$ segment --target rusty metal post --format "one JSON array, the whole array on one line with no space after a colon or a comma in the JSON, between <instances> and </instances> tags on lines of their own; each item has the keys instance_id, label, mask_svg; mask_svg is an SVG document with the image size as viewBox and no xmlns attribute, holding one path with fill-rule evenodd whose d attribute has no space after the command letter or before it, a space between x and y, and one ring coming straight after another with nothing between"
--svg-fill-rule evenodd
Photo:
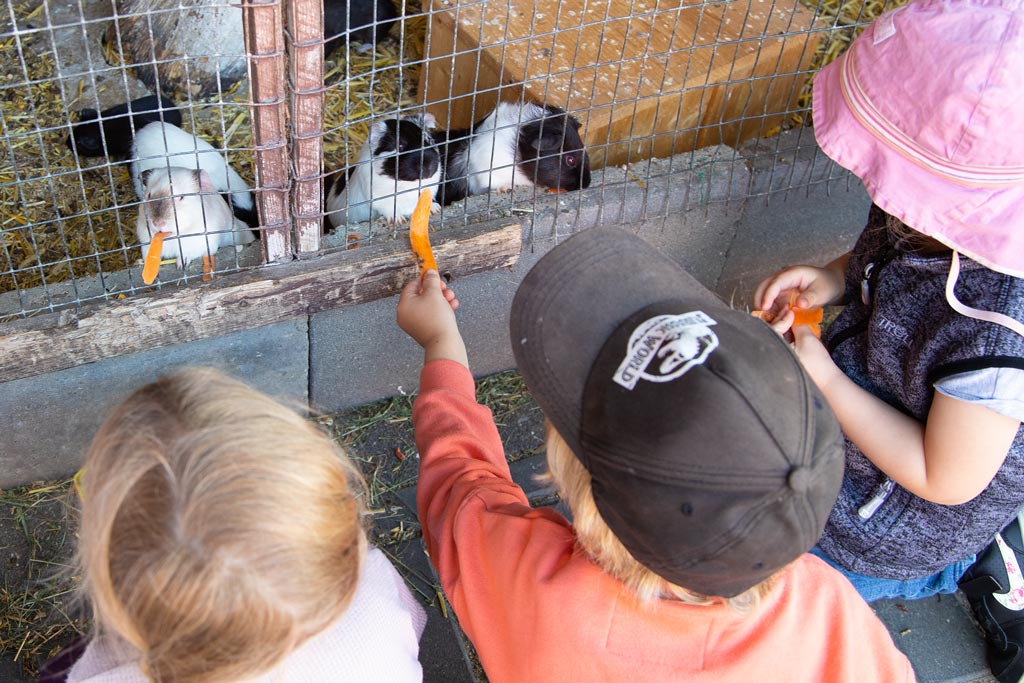
<instances>
[{"instance_id":1,"label":"rusty metal post","mask_svg":"<svg viewBox=\"0 0 1024 683\"><path fill-rule=\"evenodd\" d=\"M287 13L288 29L291 38L289 63L291 86L292 161L294 176L292 195L292 204L299 255L319 252L321 246L323 154L324 54L323 11L322 0L290 0Z\"/></svg>"},{"instance_id":2,"label":"rusty metal post","mask_svg":"<svg viewBox=\"0 0 1024 683\"><path fill-rule=\"evenodd\" d=\"M254 165L257 193L257 206L260 219L264 257L267 262L286 261L292 258L291 221L289 206L290 179L288 161L287 110L288 106L285 73L285 51L282 0L243 0L243 22L249 70L254 149Z\"/></svg>"}]
</instances>

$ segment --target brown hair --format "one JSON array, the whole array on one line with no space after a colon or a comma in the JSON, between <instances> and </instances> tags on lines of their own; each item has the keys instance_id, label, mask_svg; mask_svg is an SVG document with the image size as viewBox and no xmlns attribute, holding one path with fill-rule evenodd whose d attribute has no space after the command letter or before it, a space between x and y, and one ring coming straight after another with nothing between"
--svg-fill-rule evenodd
<instances>
[{"instance_id":1,"label":"brown hair","mask_svg":"<svg viewBox=\"0 0 1024 683\"><path fill-rule=\"evenodd\" d=\"M113 411L92 442L84 467L79 554L85 596L91 602L98 634L118 636L139 651L142 670L157 683L229 682L249 678L268 670L309 637L323 630L344 612L354 592L367 541L362 526L362 479L353 465L322 431L298 414L257 391L212 369L183 370L138 389Z\"/></svg>"},{"instance_id":2,"label":"brown hair","mask_svg":"<svg viewBox=\"0 0 1024 683\"><path fill-rule=\"evenodd\" d=\"M702 595L670 583L638 562L615 535L602 518L594 500L591 487L591 476L564 440L549 422L547 428L547 440L546 449L548 468L547 478L553 483L572 512L574 528L579 548L608 574L621 581L642 601L648 602L658 598L675 599L688 604L707 605L722 602L740 611L748 611L754 608L769 591L774 583L774 575L735 597L725 598Z\"/></svg>"}]
</instances>

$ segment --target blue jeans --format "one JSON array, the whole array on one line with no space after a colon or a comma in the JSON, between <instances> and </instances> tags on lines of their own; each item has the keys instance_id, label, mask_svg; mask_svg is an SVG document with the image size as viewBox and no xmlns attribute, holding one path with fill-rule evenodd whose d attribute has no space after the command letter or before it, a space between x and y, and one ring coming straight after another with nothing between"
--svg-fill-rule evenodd
<instances>
[{"instance_id":1,"label":"blue jeans","mask_svg":"<svg viewBox=\"0 0 1024 683\"><path fill-rule=\"evenodd\" d=\"M922 599L933 595L954 593L958 590L957 582L976 559L974 555L966 560L950 564L938 573L929 576L907 580L901 580L873 577L853 572L838 565L816 545L809 552L818 557L847 577L866 602L873 602L881 599L898 598L907 600Z\"/></svg>"}]
</instances>

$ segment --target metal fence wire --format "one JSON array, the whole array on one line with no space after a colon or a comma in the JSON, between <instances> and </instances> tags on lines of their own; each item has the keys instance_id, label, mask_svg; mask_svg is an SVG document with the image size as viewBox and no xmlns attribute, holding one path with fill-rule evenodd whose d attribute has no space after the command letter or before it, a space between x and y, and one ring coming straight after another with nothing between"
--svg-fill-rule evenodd
<instances>
[{"instance_id":1,"label":"metal fence wire","mask_svg":"<svg viewBox=\"0 0 1024 683\"><path fill-rule=\"evenodd\" d=\"M780 147L780 132L809 125L809 87L815 71L839 54L864 25L902 0L561 0L358 0L91 0L5 0L0 43L0 322L146 291L193 286L201 279L393 238L402 231L421 188L432 188L440 227L530 210L556 193L560 202L615 202L617 189L690 169L698 158L729 166L740 154L771 170L794 149ZM152 285L143 280L142 256L164 234L160 272ZM738 182L710 202L740 199L765 191ZM778 178L768 184L771 192L799 190L813 180ZM814 147L808 130L797 134L797 146Z\"/></svg>"}]
</instances>

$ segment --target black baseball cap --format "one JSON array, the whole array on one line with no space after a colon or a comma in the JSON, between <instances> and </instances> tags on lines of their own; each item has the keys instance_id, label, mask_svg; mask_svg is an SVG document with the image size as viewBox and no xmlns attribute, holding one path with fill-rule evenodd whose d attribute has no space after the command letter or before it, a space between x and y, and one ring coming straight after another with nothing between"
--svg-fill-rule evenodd
<instances>
[{"instance_id":1,"label":"black baseball cap","mask_svg":"<svg viewBox=\"0 0 1024 683\"><path fill-rule=\"evenodd\" d=\"M656 248L620 228L585 229L554 248L526 275L514 298L511 314L511 340L518 367L546 416L590 473L594 500L605 522L638 562L673 584L709 596L733 597L756 585L816 544L837 496L843 473L843 439L835 416L787 343L764 322L732 309Z\"/></svg>"}]
</instances>

